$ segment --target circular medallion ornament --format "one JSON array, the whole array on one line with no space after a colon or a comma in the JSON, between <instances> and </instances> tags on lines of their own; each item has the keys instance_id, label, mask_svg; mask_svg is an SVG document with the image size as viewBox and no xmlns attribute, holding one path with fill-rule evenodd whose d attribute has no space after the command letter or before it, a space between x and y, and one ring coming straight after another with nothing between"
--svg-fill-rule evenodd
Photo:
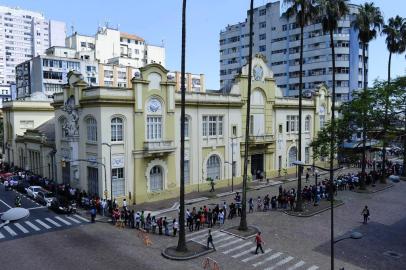
<instances>
[{"instance_id":1,"label":"circular medallion ornament","mask_svg":"<svg viewBox=\"0 0 406 270\"><path fill-rule=\"evenodd\" d=\"M259 65L255 65L253 69L253 72L254 78L257 82L258 81L262 80L263 74L263 68Z\"/></svg>"},{"instance_id":2,"label":"circular medallion ornament","mask_svg":"<svg viewBox=\"0 0 406 270\"><path fill-rule=\"evenodd\" d=\"M153 98L155 99L151 99L148 104L148 110L153 113L160 112L161 110L161 102L157 99Z\"/></svg>"}]
</instances>

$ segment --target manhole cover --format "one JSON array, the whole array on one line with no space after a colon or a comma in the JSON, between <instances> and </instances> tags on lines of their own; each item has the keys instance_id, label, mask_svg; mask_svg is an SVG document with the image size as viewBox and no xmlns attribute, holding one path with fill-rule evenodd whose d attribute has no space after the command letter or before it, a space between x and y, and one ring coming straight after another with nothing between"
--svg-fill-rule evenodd
<instances>
[{"instance_id":1,"label":"manhole cover","mask_svg":"<svg viewBox=\"0 0 406 270\"><path fill-rule=\"evenodd\" d=\"M397 259L401 257L402 255L396 252L392 251L387 251L383 253L384 255L389 256L393 258L396 258Z\"/></svg>"}]
</instances>

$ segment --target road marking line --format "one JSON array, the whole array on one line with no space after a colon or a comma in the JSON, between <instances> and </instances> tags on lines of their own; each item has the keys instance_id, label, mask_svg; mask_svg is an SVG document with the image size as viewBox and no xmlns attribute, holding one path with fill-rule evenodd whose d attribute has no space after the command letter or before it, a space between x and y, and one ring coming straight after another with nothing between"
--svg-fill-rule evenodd
<instances>
[{"instance_id":1,"label":"road marking line","mask_svg":"<svg viewBox=\"0 0 406 270\"><path fill-rule=\"evenodd\" d=\"M79 219L85 222L91 222L89 220L85 218L80 216L80 215L75 214L74 216Z\"/></svg>"},{"instance_id":2,"label":"road marking line","mask_svg":"<svg viewBox=\"0 0 406 270\"><path fill-rule=\"evenodd\" d=\"M53 220L49 218L45 218L45 220L46 220L50 223L57 227L61 227L61 225Z\"/></svg>"},{"instance_id":3,"label":"road marking line","mask_svg":"<svg viewBox=\"0 0 406 270\"><path fill-rule=\"evenodd\" d=\"M14 225L24 233L29 233L29 231L22 226L22 225L18 223L14 223Z\"/></svg>"},{"instance_id":4,"label":"road marking line","mask_svg":"<svg viewBox=\"0 0 406 270\"><path fill-rule=\"evenodd\" d=\"M243 252L233 255L232 258L237 258L242 256L248 253L253 252L254 252L256 248L255 246L251 248L251 249L243 251Z\"/></svg>"},{"instance_id":5,"label":"road marking line","mask_svg":"<svg viewBox=\"0 0 406 270\"><path fill-rule=\"evenodd\" d=\"M304 265L306 263L303 261L299 261L299 262L292 266L293 267L288 268L288 270L294 270Z\"/></svg>"},{"instance_id":6,"label":"road marking line","mask_svg":"<svg viewBox=\"0 0 406 270\"><path fill-rule=\"evenodd\" d=\"M319 268L318 266L313 265L313 266L307 269L308 270L315 270Z\"/></svg>"},{"instance_id":7,"label":"road marking line","mask_svg":"<svg viewBox=\"0 0 406 270\"><path fill-rule=\"evenodd\" d=\"M81 222L71 217L67 216L64 217L78 224L82 223Z\"/></svg>"},{"instance_id":8,"label":"road marking line","mask_svg":"<svg viewBox=\"0 0 406 270\"><path fill-rule=\"evenodd\" d=\"M29 221L25 221L26 224L36 231L39 231L42 230L35 225Z\"/></svg>"},{"instance_id":9,"label":"road marking line","mask_svg":"<svg viewBox=\"0 0 406 270\"><path fill-rule=\"evenodd\" d=\"M274 259L282 255L284 253L280 252L278 252L268 257L262 261L258 262L253 264L254 267L256 267L260 265L264 264L269 261Z\"/></svg>"},{"instance_id":10,"label":"road marking line","mask_svg":"<svg viewBox=\"0 0 406 270\"><path fill-rule=\"evenodd\" d=\"M55 218L67 225L71 225L71 223L61 218L62 217L55 216Z\"/></svg>"},{"instance_id":11,"label":"road marking line","mask_svg":"<svg viewBox=\"0 0 406 270\"><path fill-rule=\"evenodd\" d=\"M1 232L0 234L0 239L6 238L5 237Z\"/></svg>"},{"instance_id":12,"label":"road marking line","mask_svg":"<svg viewBox=\"0 0 406 270\"><path fill-rule=\"evenodd\" d=\"M34 220L42 226L46 228L47 229L51 229L51 227L45 223L38 219Z\"/></svg>"},{"instance_id":13,"label":"road marking line","mask_svg":"<svg viewBox=\"0 0 406 270\"><path fill-rule=\"evenodd\" d=\"M17 233L8 226L4 226L3 228L12 236L15 237L13 236L17 236Z\"/></svg>"},{"instance_id":14,"label":"road marking line","mask_svg":"<svg viewBox=\"0 0 406 270\"><path fill-rule=\"evenodd\" d=\"M0 198L0 202L1 202L7 206L7 207L12 208L12 207L2 200Z\"/></svg>"},{"instance_id":15,"label":"road marking line","mask_svg":"<svg viewBox=\"0 0 406 270\"><path fill-rule=\"evenodd\" d=\"M201 230L197 232L192 232L194 233L187 234L187 237L189 237L203 233L207 231L208 231L208 229L205 229Z\"/></svg>"},{"instance_id":16,"label":"road marking line","mask_svg":"<svg viewBox=\"0 0 406 270\"><path fill-rule=\"evenodd\" d=\"M274 270L274 269L287 263L293 259L295 258L291 256L288 257L278 262L274 265L270 267L265 269L266 270Z\"/></svg>"},{"instance_id":17,"label":"road marking line","mask_svg":"<svg viewBox=\"0 0 406 270\"><path fill-rule=\"evenodd\" d=\"M223 254L227 254L239 249L240 249L244 247L252 244L251 242L247 242L241 245L228 250L223 252Z\"/></svg>"},{"instance_id":18,"label":"road marking line","mask_svg":"<svg viewBox=\"0 0 406 270\"><path fill-rule=\"evenodd\" d=\"M236 243L243 241L243 239L238 239L233 241L232 241L222 245L218 246L218 248L222 248Z\"/></svg>"},{"instance_id":19,"label":"road marking line","mask_svg":"<svg viewBox=\"0 0 406 270\"><path fill-rule=\"evenodd\" d=\"M37 207L27 208L29 210L42 209L47 207L45 206L41 206Z\"/></svg>"},{"instance_id":20,"label":"road marking line","mask_svg":"<svg viewBox=\"0 0 406 270\"><path fill-rule=\"evenodd\" d=\"M266 249L264 252L264 253L255 254L242 260L242 262L247 262L254 259L264 255L272 251L272 249Z\"/></svg>"}]
</instances>

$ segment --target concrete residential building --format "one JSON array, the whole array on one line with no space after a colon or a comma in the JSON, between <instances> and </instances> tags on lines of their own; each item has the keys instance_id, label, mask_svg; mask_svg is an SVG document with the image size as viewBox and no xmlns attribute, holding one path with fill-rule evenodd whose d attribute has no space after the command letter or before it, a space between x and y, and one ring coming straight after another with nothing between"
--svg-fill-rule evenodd
<instances>
[{"instance_id":1,"label":"concrete residential building","mask_svg":"<svg viewBox=\"0 0 406 270\"><path fill-rule=\"evenodd\" d=\"M66 35L65 23L46 19L43 15L37 12L15 8L0 6L0 85L8 85L15 84L15 67L19 64L36 56L44 54L46 49L52 46L64 46L64 42Z\"/></svg>"},{"instance_id":2,"label":"concrete residential building","mask_svg":"<svg viewBox=\"0 0 406 270\"><path fill-rule=\"evenodd\" d=\"M253 41L254 45L253 52L262 54L266 57L268 66L272 68L277 84L286 96L297 96L299 87L300 28L295 22L295 18L287 19L281 12L281 2L277 1L263 5L254 9ZM361 88L363 84L363 78L362 51L359 45L357 32L351 26L351 22L358 10L357 6L349 4L350 14L339 21L338 28L334 36L335 41L336 65L336 90L337 100L345 100L349 98L352 91ZM304 93L314 90L317 85L324 82L331 88L331 64L331 52L328 35L323 34L321 23L316 22L304 28L304 48L303 55L304 59L303 72ZM229 25L220 32L220 84L225 91L229 90L236 75L247 62L249 42L249 15L245 21L233 25Z\"/></svg>"},{"instance_id":3,"label":"concrete residential building","mask_svg":"<svg viewBox=\"0 0 406 270\"><path fill-rule=\"evenodd\" d=\"M58 47L54 46L47 49L46 54L37 56L16 66L16 79L17 99L23 99L30 98L34 99L38 96L41 100L43 97L51 98L55 93L62 92L62 86L67 83L67 74L71 71L76 71L81 73L85 81L90 85L98 85L98 62L89 57L84 59L80 57L74 49L63 47Z\"/></svg>"}]
</instances>

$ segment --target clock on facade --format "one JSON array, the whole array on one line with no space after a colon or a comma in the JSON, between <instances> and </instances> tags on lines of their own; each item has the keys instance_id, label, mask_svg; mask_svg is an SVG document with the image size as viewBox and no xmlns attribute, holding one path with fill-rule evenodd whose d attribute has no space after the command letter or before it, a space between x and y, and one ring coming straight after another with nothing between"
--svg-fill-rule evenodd
<instances>
[{"instance_id":1,"label":"clock on facade","mask_svg":"<svg viewBox=\"0 0 406 270\"><path fill-rule=\"evenodd\" d=\"M161 105L160 101L154 98L155 99L151 99L148 104L148 110L153 113L160 112L161 110Z\"/></svg>"},{"instance_id":2,"label":"clock on facade","mask_svg":"<svg viewBox=\"0 0 406 270\"><path fill-rule=\"evenodd\" d=\"M258 81L262 80L263 74L263 68L259 65L255 65L253 71L254 78L257 82Z\"/></svg>"}]
</instances>

